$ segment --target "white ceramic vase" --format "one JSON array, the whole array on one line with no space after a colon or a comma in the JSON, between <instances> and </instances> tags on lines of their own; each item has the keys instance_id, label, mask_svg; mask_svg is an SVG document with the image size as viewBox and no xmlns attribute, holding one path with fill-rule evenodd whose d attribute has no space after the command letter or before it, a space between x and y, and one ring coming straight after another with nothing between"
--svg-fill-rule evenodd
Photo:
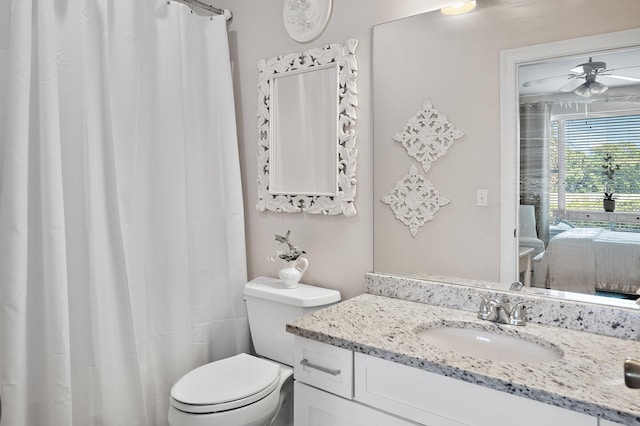
<instances>
[{"instance_id":1,"label":"white ceramic vase","mask_svg":"<svg viewBox=\"0 0 640 426\"><path fill-rule=\"evenodd\" d=\"M304 258L298 258L297 260L288 262L286 267L279 270L279 279L283 282L283 288L296 288L303 274L308 268L308 260Z\"/></svg>"}]
</instances>

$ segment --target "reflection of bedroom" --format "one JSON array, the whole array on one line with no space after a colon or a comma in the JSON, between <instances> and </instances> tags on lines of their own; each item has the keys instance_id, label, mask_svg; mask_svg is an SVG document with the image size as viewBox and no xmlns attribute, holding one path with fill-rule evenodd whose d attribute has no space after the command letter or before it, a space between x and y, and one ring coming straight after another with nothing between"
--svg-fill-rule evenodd
<instances>
[{"instance_id":1,"label":"reflection of bedroom","mask_svg":"<svg viewBox=\"0 0 640 426\"><path fill-rule=\"evenodd\" d=\"M623 298L637 298L640 287L640 63L621 63L616 55L601 55L589 63L586 58L559 60L554 66L569 66L566 73L558 75L538 64L521 67L520 79L525 85L520 94L520 269L523 282L537 287ZM598 83L589 91L589 80Z\"/></svg>"}]
</instances>

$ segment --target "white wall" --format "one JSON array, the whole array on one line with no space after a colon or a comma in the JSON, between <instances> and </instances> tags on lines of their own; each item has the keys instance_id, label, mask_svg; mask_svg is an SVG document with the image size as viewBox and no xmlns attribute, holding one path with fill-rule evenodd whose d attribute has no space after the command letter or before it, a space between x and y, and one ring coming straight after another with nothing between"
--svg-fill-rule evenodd
<instances>
[{"instance_id":1,"label":"white wall","mask_svg":"<svg viewBox=\"0 0 640 426\"><path fill-rule=\"evenodd\" d=\"M261 275L276 276L281 265L267 261L267 256L272 255L278 247L273 235L292 230L293 242L307 251L310 266L303 279L306 283L338 289L346 299L364 291L364 273L373 270L373 206L380 202L373 196L373 143L372 26L435 9L447 1L441 0L333 0L333 10L327 27L320 37L310 43L300 44L288 37L282 22L283 0L206 0L216 6L230 9L235 16L229 25L230 44L233 63L245 210L248 265L249 278ZM358 88L360 104L358 126L359 163L357 172L358 190L356 201L358 215L352 218L266 212L260 213L256 211L257 141L256 116L258 60L300 51L334 42L342 42L352 37L359 41L357 55L359 66ZM481 8L483 1L487 6L508 8L520 24L492 28L490 13L486 14L487 19L477 25L486 26L501 48L509 48L567 38L640 26L640 13L637 0L609 0L605 2L590 0L477 0ZM490 197L496 198L499 191L499 170L495 167L499 161L499 107L498 103L499 77L499 57L497 51L488 56L476 50L471 56L491 59L492 65L488 80L496 91L488 108L491 115L488 119L493 136L479 142L464 142L455 148L457 154L467 157L480 152L480 160L487 158L492 168L478 185L490 190ZM488 209L462 217L469 222L481 220L480 236L485 235L490 244L482 250L491 260L485 259L475 271L483 275L474 277L497 280L499 250L497 238L490 237L499 233L498 204ZM570 18L562 20L562 25L545 25L535 20L556 14L559 10ZM587 9L591 10L587 22L571 17ZM483 143L481 151L464 152L465 148L473 143ZM464 196L465 202L474 201L476 182L469 193ZM449 116L456 116L455 108L444 105ZM450 59L464 64L466 58L454 55ZM519 31L520 36L514 38L506 29ZM452 191L462 194L466 189L451 187ZM412 84L409 80L389 84ZM550 32L533 34L542 28ZM406 54L425 54L421 50ZM385 241L376 241L377 247Z\"/></svg>"},{"instance_id":2,"label":"white wall","mask_svg":"<svg viewBox=\"0 0 640 426\"><path fill-rule=\"evenodd\" d=\"M316 40L303 44L291 40L284 28L282 18L283 0L206 0L216 6L230 9L235 16L229 25L230 46L233 63L245 210L248 268L249 278L264 275L276 277L281 264L267 261L267 257L274 254L278 247L273 234L283 234L291 228L293 242L307 251L310 265L302 280L306 283L341 290L344 299L364 292L364 274L373 270L373 213L372 209L373 159L371 76L372 27L377 24L430 10L443 3L439 0L334 0L332 13L327 28ZM357 55L359 65L358 80L359 104L357 131L359 153L357 174L358 184L356 207L358 213L355 217L331 216L258 212L255 207L257 200L256 178L257 174L257 75L257 60L300 51L334 42L342 42L350 38L359 40Z\"/></svg>"}]
</instances>

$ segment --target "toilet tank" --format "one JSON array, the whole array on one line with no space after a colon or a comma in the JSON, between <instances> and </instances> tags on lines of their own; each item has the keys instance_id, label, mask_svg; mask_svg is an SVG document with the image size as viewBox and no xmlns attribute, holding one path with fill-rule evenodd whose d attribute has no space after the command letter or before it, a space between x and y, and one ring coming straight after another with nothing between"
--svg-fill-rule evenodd
<instances>
[{"instance_id":1,"label":"toilet tank","mask_svg":"<svg viewBox=\"0 0 640 426\"><path fill-rule=\"evenodd\" d=\"M293 365L293 354L294 338L292 334L286 332L285 325L309 313L338 302L341 297L338 291L302 284L295 288L291 289L284 288L281 280L265 277L259 277L246 284L244 291L244 297L246 302L251 336L257 354L275 361L291 366Z\"/></svg>"}]
</instances>

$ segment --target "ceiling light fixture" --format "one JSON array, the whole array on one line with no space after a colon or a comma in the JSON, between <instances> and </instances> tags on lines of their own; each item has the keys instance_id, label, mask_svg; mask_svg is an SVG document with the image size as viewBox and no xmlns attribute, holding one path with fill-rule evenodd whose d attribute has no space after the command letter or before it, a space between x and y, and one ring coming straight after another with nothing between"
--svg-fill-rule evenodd
<instances>
[{"instance_id":1,"label":"ceiling light fixture","mask_svg":"<svg viewBox=\"0 0 640 426\"><path fill-rule=\"evenodd\" d=\"M470 1L458 2L446 7L441 8L441 13L448 15L457 15L467 13L475 9L476 5L476 0L468 0Z\"/></svg>"},{"instance_id":2,"label":"ceiling light fixture","mask_svg":"<svg viewBox=\"0 0 640 426\"><path fill-rule=\"evenodd\" d=\"M587 97L596 96L601 94L608 90L608 86L596 81L595 79L595 75L591 74L586 76L586 81L575 89L574 92L576 94L583 97Z\"/></svg>"}]
</instances>

